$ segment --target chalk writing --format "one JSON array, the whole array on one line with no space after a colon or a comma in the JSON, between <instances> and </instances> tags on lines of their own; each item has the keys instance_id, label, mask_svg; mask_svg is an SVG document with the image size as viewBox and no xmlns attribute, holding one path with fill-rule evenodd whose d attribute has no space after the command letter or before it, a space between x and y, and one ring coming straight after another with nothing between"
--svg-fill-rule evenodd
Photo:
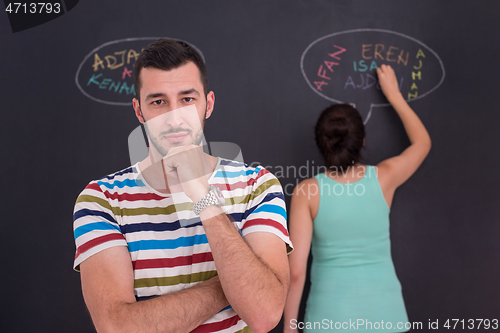
<instances>
[{"instance_id":1,"label":"chalk writing","mask_svg":"<svg viewBox=\"0 0 500 333\"><path fill-rule=\"evenodd\" d=\"M357 89L359 88L366 89L373 87L377 88L379 90L381 89L379 83L378 79L376 76L368 74L369 73L364 74L360 73L358 77L359 77L359 82L361 83L356 84L352 76L348 76L346 82L344 86L344 89L350 88ZM403 85L404 79L404 77L401 77L399 83L400 90ZM354 78L357 79L357 77Z\"/></svg>"},{"instance_id":2,"label":"chalk writing","mask_svg":"<svg viewBox=\"0 0 500 333\"><path fill-rule=\"evenodd\" d=\"M106 89L113 92L121 94L125 91L127 95L131 94L135 95L134 84L129 87L125 81L121 82L114 81L109 78L103 78L102 74L93 74L87 83L87 86L93 84L97 85L99 89Z\"/></svg>"},{"instance_id":3,"label":"chalk writing","mask_svg":"<svg viewBox=\"0 0 500 333\"><path fill-rule=\"evenodd\" d=\"M334 33L320 38L312 42L304 51L301 58L301 71L307 83L313 91L324 98L337 103L349 103L356 106L367 123L374 107L390 105L381 92L377 81L376 69L383 64L391 65L396 72L401 92L410 101L424 96L437 89L444 79L445 75L444 67L438 55L424 44L414 38L393 31L377 29L359 29Z\"/></svg>"},{"instance_id":4,"label":"chalk writing","mask_svg":"<svg viewBox=\"0 0 500 333\"><path fill-rule=\"evenodd\" d=\"M373 51L373 56L372 53L372 44L362 44L362 55L363 59L376 59L385 60L388 62L397 62L397 64L403 63L406 66L408 63L409 52L405 52L402 48L397 57L398 58L394 58L395 52L396 54L399 48L394 46L389 46L385 52L385 58L384 55L384 51L387 47L382 44L375 44Z\"/></svg>"},{"instance_id":5,"label":"chalk writing","mask_svg":"<svg viewBox=\"0 0 500 333\"><path fill-rule=\"evenodd\" d=\"M93 100L102 103L113 105L132 105L132 99L136 96L133 78L133 66L141 51L148 45L159 38L147 38L132 38L113 41L104 44L96 48L89 53L80 64L75 77L75 81L78 87L83 94ZM196 47L191 45L201 53Z\"/></svg>"},{"instance_id":6,"label":"chalk writing","mask_svg":"<svg viewBox=\"0 0 500 333\"><path fill-rule=\"evenodd\" d=\"M133 49L128 50L130 51L124 50L116 52L112 55L108 55L104 56L106 63L106 67L113 70L114 69L119 68L125 64L125 54L127 54L126 60L126 64L130 64L132 59L134 64L139 54ZM93 68L95 72L100 68L105 69L104 62L98 54L97 51L94 56L94 61Z\"/></svg>"},{"instance_id":7,"label":"chalk writing","mask_svg":"<svg viewBox=\"0 0 500 333\"><path fill-rule=\"evenodd\" d=\"M373 59L372 61L368 70L368 68L369 67L365 64L365 60L359 60L358 65L357 65L356 61L353 61L353 65L354 71L364 72L367 71L367 70L372 71L376 70L378 68L377 64Z\"/></svg>"},{"instance_id":8,"label":"chalk writing","mask_svg":"<svg viewBox=\"0 0 500 333\"><path fill-rule=\"evenodd\" d=\"M408 93L408 99L414 98L418 97L418 87L416 83L416 79L421 80L422 78L422 74L421 70L422 68L422 59L418 59L421 57L425 58L425 54L424 53L421 49L419 49L416 55L416 59L418 60L418 65L413 65L413 69L417 71L412 71L412 80L413 80L412 84Z\"/></svg>"},{"instance_id":9,"label":"chalk writing","mask_svg":"<svg viewBox=\"0 0 500 333\"><path fill-rule=\"evenodd\" d=\"M132 70L128 70L127 67L125 67L123 72L122 75L122 80L125 79L126 76L131 77L132 77Z\"/></svg>"},{"instance_id":10,"label":"chalk writing","mask_svg":"<svg viewBox=\"0 0 500 333\"><path fill-rule=\"evenodd\" d=\"M327 76L326 73L326 69L322 68L324 64L330 72L334 73L333 66L338 66L339 64L338 62L332 61L324 60L322 64L319 65L317 76L324 79L331 80L331 77ZM329 57L339 60L341 60L339 56L341 54L345 52L346 50L345 48L335 45L332 46L338 49L338 51L331 53L328 54ZM328 85L327 81L322 80L320 81L314 81L314 83L319 91L322 91L322 86L324 85Z\"/></svg>"}]
</instances>

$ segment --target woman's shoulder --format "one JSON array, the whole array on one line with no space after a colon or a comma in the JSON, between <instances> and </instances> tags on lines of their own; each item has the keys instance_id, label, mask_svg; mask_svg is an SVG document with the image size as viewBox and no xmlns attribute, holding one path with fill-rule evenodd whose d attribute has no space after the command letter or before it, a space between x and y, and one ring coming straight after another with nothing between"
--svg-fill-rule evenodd
<instances>
[{"instance_id":1,"label":"woman's shoulder","mask_svg":"<svg viewBox=\"0 0 500 333\"><path fill-rule=\"evenodd\" d=\"M318 190L318 182L315 176L311 178L305 179L298 183L294 189L293 194L293 196L302 196L307 195L307 197L310 197L310 193L313 192L317 192Z\"/></svg>"},{"instance_id":2,"label":"woman's shoulder","mask_svg":"<svg viewBox=\"0 0 500 333\"><path fill-rule=\"evenodd\" d=\"M293 192L292 201L292 206L297 209L307 209L310 213L312 219L314 220L317 214L320 198L320 191L318 182L316 177L309 178L301 181L295 188Z\"/></svg>"},{"instance_id":3,"label":"woman's shoulder","mask_svg":"<svg viewBox=\"0 0 500 333\"><path fill-rule=\"evenodd\" d=\"M391 163L391 159L387 159L387 160L382 161L375 166L374 167L375 172L376 170L376 175L378 180L380 184L383 188L387 186L384 186L388 184L391 182L391 178L393 171L393 166Z\"/></svg>"},{"instance_id":4,"label":"woman's shoulder","mask_svg":"<svg viewBox=\"0 0 500 333\"><path fill-rule=\"evenodd\" d=\"M317 185L318 183L317 179L319 176L320 178L322 174L319 174L313 177L302 180L297 186L298 187L303 186L301 187L308 186Z\"/></svg>"}]
</instances>

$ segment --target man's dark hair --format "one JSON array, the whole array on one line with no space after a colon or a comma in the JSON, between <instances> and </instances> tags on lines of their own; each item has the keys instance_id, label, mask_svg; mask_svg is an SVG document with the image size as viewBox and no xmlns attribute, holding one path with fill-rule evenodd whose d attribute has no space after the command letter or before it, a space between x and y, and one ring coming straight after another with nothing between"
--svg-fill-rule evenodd
<instances>
[{"instance_id":1,"label":"man's dark hair","mask_svg":"<svg viewBox=\"0 0 500 333\"><path fill-rule=\"evenodd\" d=\"M361 148L363 147L365 135L364 125L361 117L358 111L348 104L336 104L325 109L320 116L315 127L315 137L317 145L324 158L327 168L341 168L346 169L359 161Z\"/></svg>"},{"instance_id":2,"label":"man's dark hair","mask_svg":"<svg viewBox=\"0 0 500 333\"><path fill-rule=\"evenodd\" d=\"M162 38L152 43L142 50L135 63L134 68L134 85L137 98L140 100L140 94L139 94L141 86L140 75L142 68L151 67L168 71L179 67L191 61L198 67L200 74L200 78L203 85L205 97L208 92L208 76L205 64L200 54L191 46L185 42L177 40Z\"/></svg>"}]
</instances>

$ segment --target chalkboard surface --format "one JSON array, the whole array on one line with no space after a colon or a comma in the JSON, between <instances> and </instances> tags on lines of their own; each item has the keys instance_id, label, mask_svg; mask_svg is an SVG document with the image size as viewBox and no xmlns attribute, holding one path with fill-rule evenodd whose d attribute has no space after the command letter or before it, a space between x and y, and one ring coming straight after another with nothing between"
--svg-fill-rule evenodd
<instances>
[{"instance_id":1,"label":"chalkboard surface","mask_svg":"<svg viewBox=\"0 0 500 333\"><path fill-rule=\"evenodd\" d=\"M363 161L373 164L401 152L409 143L402 124L377 87L376 67L387 63L394 67L404 95L428 129L434 145L428 158L412 178L397 190L391 212L392 254L411 322L421 322L423 327L412 331L450 331L443 326L448 320L454 330L468 330L473 319L474 331L490 331L476 319L500 320L500 241L499 141L500 95L497 91L499 45L494 39L500 35L500 1L328 1L324 0L232 1L149 1L73 1L70 9L46 22L14 33L3 6L0 15L0 66L2 113L1 147L2 211L2 268L0 272L3 301L0 313L1 332L93 332L93 326L82 298L79 274L72 270L75 249L72 231L72 211L75 199L89 181L130 166L129 135L139 126L130 103L135 94L130 70L139 51L158 36L184 40L200 50L207 64L211 88L216 95L215 111L206 124L206 141L231 143L238 147L245 163L265 166L281 181L288 205L294 185L319 171L322 161L314 143L313 128L319 113L331 103L354 103L364 117L367 135ZM282 323L274 331L282 331Z\"/></svg>"}]
</instances>

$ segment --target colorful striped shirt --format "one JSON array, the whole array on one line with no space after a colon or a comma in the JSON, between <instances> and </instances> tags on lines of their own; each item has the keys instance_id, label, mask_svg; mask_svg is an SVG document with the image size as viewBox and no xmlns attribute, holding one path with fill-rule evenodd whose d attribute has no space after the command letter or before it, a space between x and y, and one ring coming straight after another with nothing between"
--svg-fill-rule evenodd
<instances>
[{"instance_id":1,"label":"colorful striped shirt","mask_svg":"<svg viewBox=\"0 0 500 333\"><path fill-rule=\"evenodd\" d=\"M83 190L76 202L74 212L74 234L76 246L74 269L78 271L80 263L96 253L115 246L127 246L131 256L134 272L134 292L138 301L188 288L217 275L215 265L204 229L200 220L191 209L193 203L184 193L164 194L153 189L143 180L138 171L138 163L133 166L92 182ZM284 198L280 182L269 172L260 166L254 168L242 163L219 158L216 168L209 180L209 184L219 186L227 202L223 209L243 236L255 232L270 232L282 239L287 244L287 252L291 251L292 247L286 227L286 210ZM221 311L205 323L197 328L195 332L245 332L249 329L230 306Z\"/></svg>"}]
</instances>

